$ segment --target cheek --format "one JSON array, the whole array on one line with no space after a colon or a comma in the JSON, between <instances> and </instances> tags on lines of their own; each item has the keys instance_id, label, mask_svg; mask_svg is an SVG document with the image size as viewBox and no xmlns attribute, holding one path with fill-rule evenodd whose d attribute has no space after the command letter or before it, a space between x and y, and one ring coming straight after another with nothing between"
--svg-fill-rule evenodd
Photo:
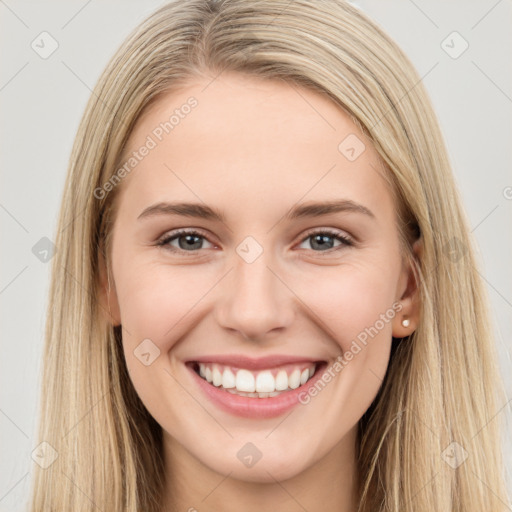
<instances>
[{"instance_id":1,"label":"cheek","mask_svg":"<svg viewBox=\"0 0 512 512\"><path fill-rule=\"evenodd\" d=\"M178 267L180 268L144 262L139 265L133 262L131 266L125 266L116 277L116 283L122 323L126 330L125 335L130 344L140 343L141 339L149 338L158 346L161 351L168 351L176 341L183 333L189 315L200 300L208 291L216 280L211 279L211 284L204 272L199 272L191 265Z\"/></svg>"},{"instance_id":2,"label":"cheek","mask_svg":"<svg viewBox=\"0 0 512 512\"><path fill-rule=\"evenodd\" d=\"M152 415L162 424L175 424L179 419L179 411L188 406L179 386L170 375L174 373L174 369L169 363L168 353L174 349L179 340L184 339L194 327L195 317L201 310L201 300L213 286L216 279L208 273L198 271L192 266L173 267L154 263L148 260L127 257L117 266L116 285L123 329L122 341L126 365L133 384L139 396ZM162 394L179 397L175 402L176 407L171 408L165 407L161 398Z\"/></svg>"},{"instance_id":3,"label":"cheek","mask_svg":"<svg viewBox=\"0 0 512 512\"><path fill-rule=\"evenodd\" d=\"M333 270L329 278L313 278L303 281L301 295L308 298L308 304L322 323L321 327L329 332L338 346L339 356L329 369L324 381L328 390L325 394L322 389L324 384L319 384L317 396L311 395L311 400L317 403L318 409L323 411L325 423L328 427L329 433L326 438L335 438L341 429L355 425L374 400L381 385L388 365L392 336L392 322L397 313L394 294L396 283L392 265L386 275L377 266L360 264L356 265L344 265Z\"/></svg>"},{"instance_id":4,"label":"cheek","mask_svg":"<svg viewBox=\"0 0 512 512\"><path fill-rule=\"evenodd\" d=\"M398 304L395 300L396 282L398 275L398 266L391 261L386 272L382 271L382 266L370 258L362 260L334 267L328 272L323 267L322 274L303 276L300 295L308 298L308 304L322 323L321 327L327 331L338 345L338 362L331 366L331 378L338 383L334 386L337 396L334 400L339 406L329 409L333 415L343 413L355 423L375 398L387 368L392 338L392 324Z\"/></svg>"},{"instance_id":5,"label":"cheek","mask_svg":"<svg viewBox=\"0 0 512 512\"><path fill-rule=\"evenodd\" d=\"M151 258L134 255L130 257L126 251L126 256L119 259L114 273L123 329L122 340L125 361L132 382L138 395L153 416L162 425L180 425L180 413L191 405L179 381L172 378L179 371L171 354L175 354L181 340L186 340L210 307L208 294L213 290L223 272L213 266L189 265L167 265L160 260L156 262ZM174 397L171 407L162 396Z\"/></svg>"},{"instance_id":6,"label":"cheek","mask_svg":"<svg viewBox=\"0 0 512 512\"><path fill-rule=\"evenodd\" d=\"M391 337L391 321L395 314L393 307L396 284L396 274L391 264L388 271L383 273L379 266L368 263L361 262L341 265L330 269L322 268L309 275L305 273L297 281L301 288L298 296L307 298L306 302L322 325L336 341L343 353L350 349L354 340L358 340L364 343L365 338L370 339L377 338L386 339Z\"/></svg>"}]
</instances>

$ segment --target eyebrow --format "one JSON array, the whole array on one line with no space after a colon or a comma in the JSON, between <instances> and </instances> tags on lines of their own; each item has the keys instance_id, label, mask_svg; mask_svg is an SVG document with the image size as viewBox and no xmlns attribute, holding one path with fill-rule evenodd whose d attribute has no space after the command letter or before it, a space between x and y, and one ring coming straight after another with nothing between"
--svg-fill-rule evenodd
<instances>
[{"instance_id":1,"label":"eyebrow","mask_svg":"<svg viewBox=\"0 0 512 512\"><path fill-rule=\"evenodd\" d=\"M345 212L361 213L375 219L375 215L367 207L350 200L343 199L320 202L312 202L293 207L284 217L288 220L303 218L314 217L336 213ZM164 202L160 202L146 208L142 212L137 219L142 219L159 215L177 215L217 221L225 223L225 216L219 211L204 204L196 203L178 202L174 203Z\"/></svg>"}]
</instances>

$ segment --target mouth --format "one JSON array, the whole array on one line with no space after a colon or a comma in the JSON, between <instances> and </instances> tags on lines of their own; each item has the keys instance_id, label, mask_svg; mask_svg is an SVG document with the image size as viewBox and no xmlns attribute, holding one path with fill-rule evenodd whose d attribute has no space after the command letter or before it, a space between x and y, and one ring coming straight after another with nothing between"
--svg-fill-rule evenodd
<instances>
[{"instance_id":1,"label":"mouth","mask_svg":"<svg viewBox=\"0 0 512 512\"><path fill-rule=\"evenodd\" d=\"M306 361L283 364L279 366L257 369L251 369L217 362L199 361L190 361L186 363L201 379L219 390L235 395L258 399L272 398L295 390L307 384L319 370L326 366L327 361Z\"/></svg>"}]
</instances>

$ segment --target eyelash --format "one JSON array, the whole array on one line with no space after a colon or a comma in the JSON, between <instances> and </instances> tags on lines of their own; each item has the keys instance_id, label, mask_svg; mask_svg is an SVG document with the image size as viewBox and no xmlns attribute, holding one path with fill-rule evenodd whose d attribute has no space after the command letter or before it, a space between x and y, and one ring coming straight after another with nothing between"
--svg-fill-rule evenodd
<instances>
[{"instance_id":1,"label":"eyelash","mask_svg":"<svg viewBox=\"0 0 512 512\"><path fill-rule=\"evenodd\" d=\"M172 241L184 235L191 235L206 239L208 238L201 232L191 229L181 229L163 237L162 239L158 241L156 245L164 248L174 253L184 253L190 255L196 253L199 249L188 251L167 245ZM341 242L341 245L322 251L312 251L320 254L325 253L331 253L344 247L350 247L354 245L354 242L349 238L336 231L327 228L325 229L319 229L308 232L305 237L301 239L300 244L306 241L307 239L319 234L323 235L327 235Z\"/></svg>"}]
</instances>

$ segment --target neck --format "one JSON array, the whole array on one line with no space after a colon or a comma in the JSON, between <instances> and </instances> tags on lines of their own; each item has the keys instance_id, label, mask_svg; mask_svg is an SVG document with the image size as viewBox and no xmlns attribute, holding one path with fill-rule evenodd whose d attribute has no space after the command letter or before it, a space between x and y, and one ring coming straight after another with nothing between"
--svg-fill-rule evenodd
<instances>
[{"instance_id":1,"label":"neck","mask_svg":"<svg viewBox=\"0 0 512 512\"><path fill-rule=\"evenodd\" d=\"M356 432L355 428L322 458L302 472L283 481L259 482L243 481L217 472L206 466L164 431L164 442L166 481L163 512L240 512L258 512L276 510L283 512L297 512L321 510L325 512L353 512L357 510L356 481L356 458L355 454Z\"/></svg>"}]
</instances>

